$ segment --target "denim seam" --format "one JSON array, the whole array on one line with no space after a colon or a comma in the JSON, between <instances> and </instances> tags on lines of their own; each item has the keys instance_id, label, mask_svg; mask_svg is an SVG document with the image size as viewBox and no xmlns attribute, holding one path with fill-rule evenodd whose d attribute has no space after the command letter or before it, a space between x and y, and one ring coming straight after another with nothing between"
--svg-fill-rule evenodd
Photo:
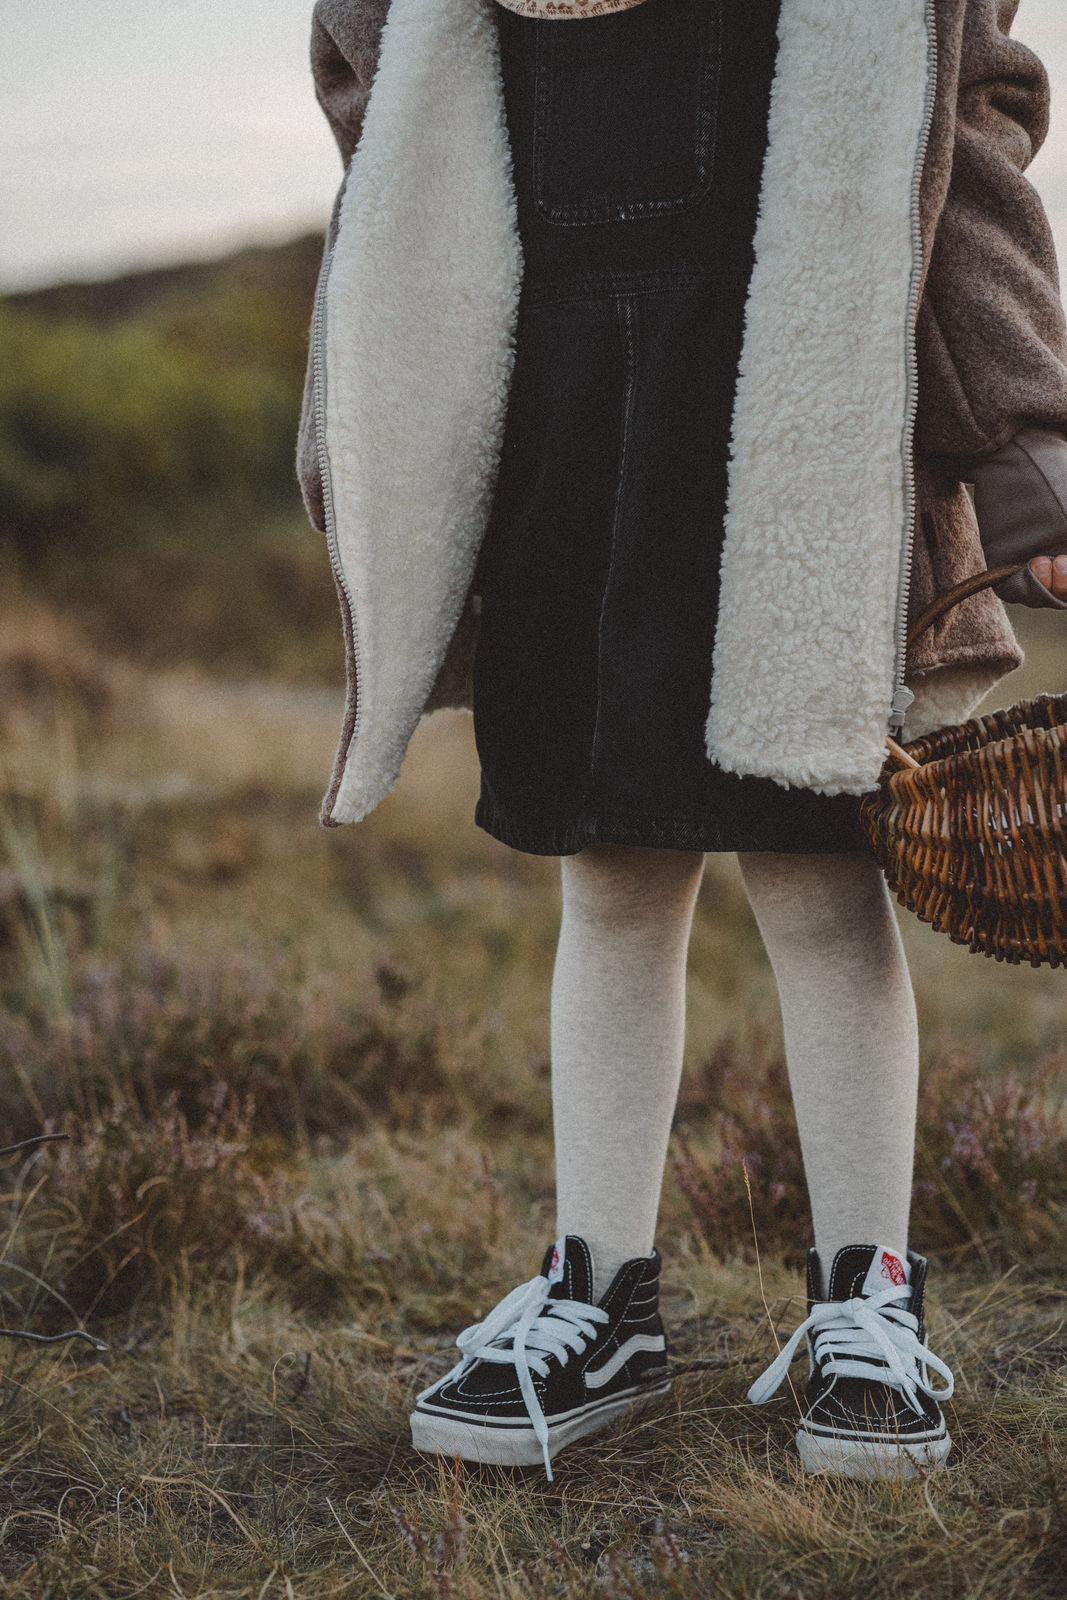
<instances>
[{"instance_id":1,"label":"denim seam","mask_svg":"<svg viewBox=\"0 0 1067 1600\"><path fill-rule=\"evenodd\" d=\"M483 795L476 809L476 824L507 847L538 855L563 855L576 853L592 842L604 840L604 834L622 834L619 843L633 844L636 832L641 834L640 844L647 848L697 849L712 853L731 853L739 851L801 852L828 854L861 848L853 839L843 845L813 831L811 838L802 830L798 844L795 828L787 844L759 829L750 830L735 820L729 824L702 818L655 817L614 808L608 811L585 809L575 818L521 820Z\"/></svg>"},{"instance_id":2,"label":"denim seam","mask_svg":"<svg viewBox=\"0 0 1067 1600\"><path fill-rule=\"evenodd\" d=\"M684 268L680 269L663 269L645 274L638 271L606 272L590 278L587 285L581 282L564 286L556 292L544 281L521 302L520 311L583 302L595 303L653 294L672 295L713 286L716 275L712 269ZM609 287L613 280L628 281L630 286L616 289ZM601 288L594 287L599 281ZM649 281L641 283L643 277Z\"/></svg>"},{"instance_id":3,"label":"denim seam","mask_svg":"<svg viewBox=\"0 0 1067 1600\"><path fill-rule=\"evenodd\" d=\"M613 507L608 566L598 622L597 643L597 708L590 748L590 782L600 762L601 722L603 699L600 683L605 614L615 569L617 544L630 451L637 376L637 340L635 334L636 308L633 296L617 298L617 306L622 337L625 378L622 430L617 468L615 502Z\"/></svg>"},{"instance_id":4,"label":"denim seam","mask_svg":"<svg viewBox=\"0 0 1067 1600\"><path fill-rule=\"evenodd\" d=\"M713 181L717 140L717 108L722 42L722 0L713 4L708 31L701 38L698 70L698 91L694 132L696 181L684 194L669 199L576 203L550 208L544 196L544 153L547 140L549 95L546 90L551 83L551 70L546 61L545 28L554 26L552 20L538 19L535 46L532 169L532 198L538 214L551 226L564 227L589 226L617 221L632 222L658 219L687 208L707 194Z\"/></svg>"}]
</instances>

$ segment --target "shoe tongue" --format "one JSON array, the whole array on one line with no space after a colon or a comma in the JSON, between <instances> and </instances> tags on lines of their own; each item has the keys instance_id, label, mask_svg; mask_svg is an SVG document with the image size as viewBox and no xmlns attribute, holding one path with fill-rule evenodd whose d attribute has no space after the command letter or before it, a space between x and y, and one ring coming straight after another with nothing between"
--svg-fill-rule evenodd
<instances>
[{"instance_id":1,"label":"shoe tongue","mask_svg":"<svg viewBox=\"0 0 1067 1600\"><path fill-rule=\"evenodd\" d=\"M541 1273L549 1282L548 1299L571 1300L588 1304L593 1303L593 1268L590 1253L583 1239L577 1236L565 1236L555 1241L545 1253Z\"/></svg>"},{"instance_id":2,"label":"shoe tongue","mask_svg":"<svg viewBox=\"0 0 1067 1600\"><path fill-rule=\"evenodd\" d=\"M887 1246L848 1246L837 1252L832 1267L829 1300L840 1301L868 1295L894 1286L902 1289L910 1283L911 1268L905 1257Z\"/></svg>"}]
</instances>

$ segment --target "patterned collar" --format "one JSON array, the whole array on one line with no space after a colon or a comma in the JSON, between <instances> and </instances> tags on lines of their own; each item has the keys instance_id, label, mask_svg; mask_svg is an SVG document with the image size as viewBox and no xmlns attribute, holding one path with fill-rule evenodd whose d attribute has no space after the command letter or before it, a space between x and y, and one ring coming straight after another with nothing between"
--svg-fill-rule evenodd
<instances>
[{"instance_id":1,"label":"patterned collar","mask_svg":"<svg viewBox=\"0 0 1067 1600\"><path fill-rule=\"evenodd\" d=\"M506 8L519 14L547 20L579 20L627 9L640 4L643 0L497 0Z\"/></svg>"}]
</instances>

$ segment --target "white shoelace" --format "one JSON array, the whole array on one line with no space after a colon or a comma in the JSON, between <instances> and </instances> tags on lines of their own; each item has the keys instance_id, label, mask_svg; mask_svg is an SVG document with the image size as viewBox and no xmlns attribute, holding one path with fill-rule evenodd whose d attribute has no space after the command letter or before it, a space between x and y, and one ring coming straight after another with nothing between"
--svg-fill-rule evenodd
<instances>
[{"instance_id":1,"label":"white shoelace","mask_svg":"<svg viewBox=\"0 0 1067 1600\"><path fill-rule=\"evenodd\" d=\"M903 1307L893 1303L911 1295L911 1287L892 1286L848 1301L817 1303L777 1357L747 1392L750 1403L762 1404L778 1390L802 1339L811 1331L814 1338L816 1363L823 1373L871 1380L900 1391L916 1414L923 1415L919 1392L938 1400L950 1398L955 1384L950 1368L917 1339L918 1318ZM945 1385L937 1390L929 1383L926 1368L931 1368L945 1379Z\"/></svg>"},{"instance_id":2,"label":"white shoelace","mask_svg":"<svg viewBox=\"0 0 1067 1600\"><path fill-rule=\"evenodd\" d=\"M553 1478L548 1447L548 1426L531 1374L547 1377L550 1370L543 1356L550 1355L566 1366L570 1353L582 1354L587 1341L596 1337L596 1324L610 1321L609 1313L596 1306L578 1301L547 1300L550 1287L547 1277L539 1276L513 1290L481 1321L459 1333L456 1342L463 1358L439 1380L416 1396L420 1401L458 1377L478 1360L515 1366L521 1393L535 1435L541 1445L548 1481ZM547 1304L548 1315L541 1315ZM510 1338L510 1346L501 1343Z\"/></svg>"}]
</instances>

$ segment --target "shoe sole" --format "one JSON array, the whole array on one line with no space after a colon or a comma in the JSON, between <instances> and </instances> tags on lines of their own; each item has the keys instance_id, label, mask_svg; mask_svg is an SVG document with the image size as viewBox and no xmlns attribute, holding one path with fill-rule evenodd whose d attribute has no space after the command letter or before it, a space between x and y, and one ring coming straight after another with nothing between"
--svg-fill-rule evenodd
<instances>
[{"instance_id":1,"label":"shoe sole","mask_svg":"<svg viewBox=\"0 0 1067 1600\"><path fill-rule=\"evenodd\" d=\"M910 1479L924 1472L937 1471L942 1467L951 1449L951 1441L948 1435L911 1444L894 1441L878 1442L816 1436L802 1429L796 1434L796 1445L805 1471L814 1474L832 1475L868 1481Z\"/></svg>"},{"instance_id":2,"label":"shoe sole","mask_svg":"<svg viewBox=\"0 0 1067 1600\"><path fill-rule=\"evenodd\" d=\"M409 1417L414 1448L420 1452L460 1457L469 1462L509 1466L540 1466L544 1459L541 1445L529 1425L487 1424L417 1409ZM666 1393L671 1386L669 1378L656 1386L627 1392L593 1408L585 1408L548 1427L548 1452L551 1460L561 1448L573 1441L603 1428L627 1411L641 1406Z\"/></svg>"}]
</instances>

